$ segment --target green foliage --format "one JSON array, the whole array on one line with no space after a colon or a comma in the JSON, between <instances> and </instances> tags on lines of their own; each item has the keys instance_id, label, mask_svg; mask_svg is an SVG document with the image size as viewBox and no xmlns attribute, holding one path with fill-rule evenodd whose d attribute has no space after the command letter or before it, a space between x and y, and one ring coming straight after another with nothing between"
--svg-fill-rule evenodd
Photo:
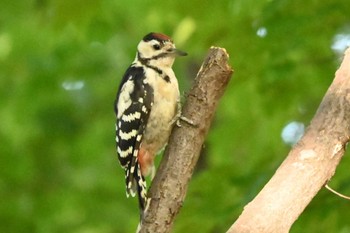
<instances>
[{"instance_id":1,"label":"green foliage","mask_svg":"<svg viewBox=\"0 0 350 233\"><path fill-rule=\"evenodd\" d=\"M280 132L288 122L296 120L308 125L333 77L340 60L331 48L336 33L349 33L349 1L289 1L285 0L267 1L228 0L215 2L206 0L181 1L129 1L107 0L102 1L64 0L3 0L0 9L0 186L0 232L64 232L87 233L134 232L139 221L136 199L125 199L124 174L117 161L114 142L114 122L113 103L116 91L123 73L134 57L137 43L149 31L159 31L173 36L178 47L191 55L176 62L175 68L183 93L187 90L210 45L225 47L230 55L235 74L221 102L205 146L201 162L190 184L187 198L174 226L174 232L225 232L241 212L243 207L254 197L273 174L290 149L281 141ZM322 189L292 228L292 232L350 232L349 203ZM343 193L350 193L347 168L350 162L344 158L331 185Z\"/></svg>"}]
</instances>

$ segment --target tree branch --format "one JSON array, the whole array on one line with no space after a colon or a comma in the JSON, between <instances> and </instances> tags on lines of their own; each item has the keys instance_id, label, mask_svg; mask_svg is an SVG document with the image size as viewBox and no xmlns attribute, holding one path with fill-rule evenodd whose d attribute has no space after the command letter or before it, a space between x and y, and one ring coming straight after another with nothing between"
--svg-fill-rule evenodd
<instances>
[{"instance_id":1,"label":"tree branch","mask_svg":"<svg viewBox=\"0 0 350 233\"><path fill-rule=\"evenodd\" d=\"M148 194L151 199L149 207L142 221L140 232L146 233L170 232L174 219L181 207L185 197L189 181L191 177L205 138L210 127L219 99L223 94L233 72L231 68L228 64L228 55L224 49L220 48L212 47L209 53L197 75L194 85L187 96L186 102L182 112L185 117L193 121L195 125L194 127L182 121L182 127L174 127L172 134L157 173L153 181Z\"/></svg>"},{"instance_id":2,"label":"tree branch","mask_svg":"<svg viewBox=\"0 0 350 233\"><path fill-rule=\"evenodd\" d=\"M274 232L289 232L292 225L317 193L331 178L334 174L337 166L344 154L346 145L349 141L350 131L350 48L346 51L344 59L333 81L321 103L310 125L302 138L294 147L274 175L252 202L245 206L244 210L237 220L227 232L232 233L257 232L261 233Z\"/></svg>"}]
</instances>

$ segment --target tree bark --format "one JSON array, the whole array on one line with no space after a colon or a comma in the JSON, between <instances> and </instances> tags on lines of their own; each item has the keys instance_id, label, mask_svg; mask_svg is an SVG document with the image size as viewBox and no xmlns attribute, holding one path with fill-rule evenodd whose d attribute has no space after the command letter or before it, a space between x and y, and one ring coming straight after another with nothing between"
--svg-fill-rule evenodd
<instances>
[{"instance_id":1,"label":"tree bark","mask_svg":"<svg viewBox=\"0 0 350 233\"><path fill-rule=\"evenodd\" d=\"M187 191L188 184L199 156L203 143L211 124L219 99L223 94L233 72L231 68L228 64L228 55L224 49L220 48L212 47L209 52L198 73L192 88L187 96L185 104L182 111L182 115L194 122L194 126L181 121L182 126L174 128L159 168L150 188L148 196L150 199L150 203L141 223L139 232L144 233L157 233L170 232L174 219L181 207Z\"/></svg>"},{"instance_id":2,"label":"tree bark","mask_svg":"<svg viewBox=\"0 0 350 233\"><path fill-rule=\"evenodd\" d=\"M342 64L336 73L335 78L332 83L322 101L314 117L301 140L297 143L271 179L260 192L253 201L246 205L243 212L227 232L230 233L236 233L257 232L261 233L274 232L283 233L289 231L292 225L317 193L331 178L334 175L336 168L344 154L346 145L349 141L350 131L350 47L346 52Z\"/></svg>"}]
</instances>

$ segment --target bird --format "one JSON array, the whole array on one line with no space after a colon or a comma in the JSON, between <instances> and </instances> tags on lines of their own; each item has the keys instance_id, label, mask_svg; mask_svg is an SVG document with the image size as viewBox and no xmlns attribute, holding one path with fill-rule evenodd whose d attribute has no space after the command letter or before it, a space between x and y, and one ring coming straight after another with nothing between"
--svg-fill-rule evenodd
<instances>
[{"instance_id":1,"label":"bird","mask_svg":"<svg viewBox=\"0 0 350 233\"><path fill-rule=\"evenodd\" d=\"M140 212L142 216L149 203L147 197L147 187L145 177L151 175L152 180L155 174L154 158L167 144L172 128L181 115L180 104L180 94L178 82L172 67L176 57L183 56L187 56L186 52L177 49L171 37L161 33L151 32L144 36L138 45L135 59L127 69L123 76L119 86L114 104L114 109L116 117L116 146L119 162L125 173L126 196L138 196Z\"/></svg>"}]
</instances>

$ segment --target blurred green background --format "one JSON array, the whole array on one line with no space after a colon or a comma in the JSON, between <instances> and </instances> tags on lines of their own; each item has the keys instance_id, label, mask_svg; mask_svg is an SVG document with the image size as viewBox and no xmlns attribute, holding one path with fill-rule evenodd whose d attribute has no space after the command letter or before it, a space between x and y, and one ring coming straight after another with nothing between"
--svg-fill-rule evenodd
<instances>
[{"instance_id":1,"label":"blurred green background","mask_svg":"<svg viewBox=\"0 0 350 233\"><path fill-rule=\"evenodd\" d=\"M291 149L287 139L282 140L281 133L291 121L301 129L308 125L333 78L345 48L350 42L350 5L348 0L303 1L299 0L235 0L211 1L207 0L147 1L97 0L93 1L73 0L1 0L0 8L0 232L23 232L124 233L135 232L139 217L136 200L125 198L124 174L116 159L113 102L122 75L134 58L137 44L144 35L151 31L167 33L175 40L177 47L188 52L189 56L177 60L174 66L183 94L190 88L192 80L211 45L225 47L230 55L230 61L235 71L233 78L220 104L196 171L190 184L186 200L175 223L173 232L225 232L239 215L245 205L254 197L273 174ZM293 226L291 232L350 232L350 203L322 189ZM349 159L346 155L331 183L332 187L345 194L350 194ZM298 128L288 127L292 142L297 136Z\"/></svg>"}]
</instances>

